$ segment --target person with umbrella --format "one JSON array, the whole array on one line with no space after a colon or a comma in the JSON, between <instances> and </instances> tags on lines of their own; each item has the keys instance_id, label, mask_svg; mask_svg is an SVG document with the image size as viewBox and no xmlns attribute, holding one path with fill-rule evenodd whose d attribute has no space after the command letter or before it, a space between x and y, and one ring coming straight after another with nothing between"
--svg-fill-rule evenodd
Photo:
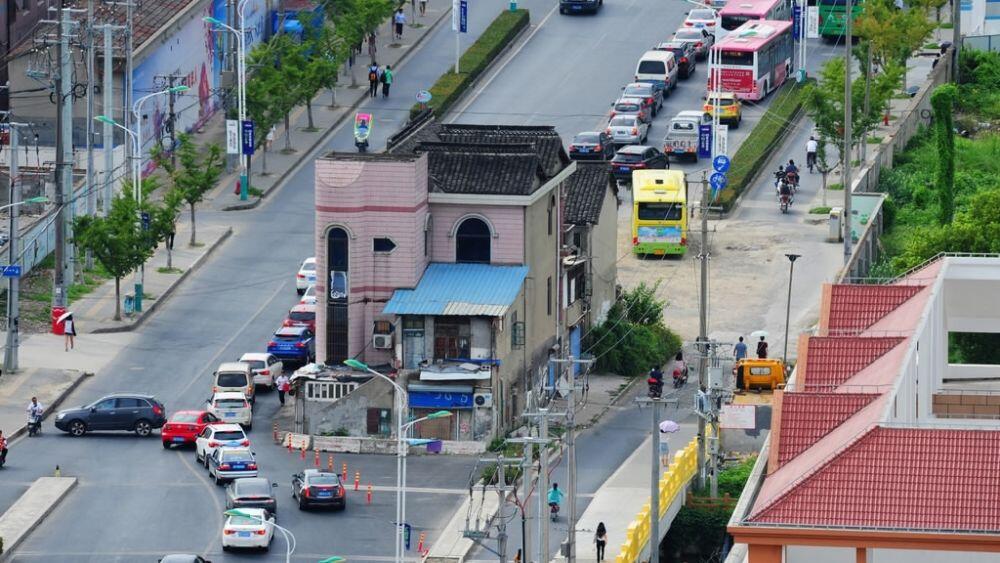
<instances>
[{"instance_id":1,"label":"person with umbrella","mask_svg":"<svg viewBox=\"0 0 1000 563\"><path fill-rule=\"evenodd\" d=\"M662 420L659 425L660 434L658 448L660 459L661 467L665 468L669 466L669 434L676 432L680 429L678 422L670 420Z\"/></svg>"},{"instance_id":2,"label":"person with umbrella","mask_svg":"<svg viewBox=\"0 0 1000 563\"><path fill-rule=\"evenodd\" d=\"M72 312L67 311L58 318L57 321L63 323L65 340L65 349L68 353L69 349L74 349L74 338L76 334L76 330Z\"/></svg>"}]
</instances>

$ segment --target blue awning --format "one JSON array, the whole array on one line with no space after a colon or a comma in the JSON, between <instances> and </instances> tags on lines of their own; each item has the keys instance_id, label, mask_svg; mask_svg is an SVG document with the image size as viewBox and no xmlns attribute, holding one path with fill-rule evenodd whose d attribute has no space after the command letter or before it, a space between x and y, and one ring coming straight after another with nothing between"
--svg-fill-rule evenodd
<instances>
[{"instance_id":1,"label":"blue awning","mask_svg":"<svg viewBox=\"0 0 1000 563\"><path fill-rule=\"evenodd\" d=\"M503 316L519 294L528 271L527 266L508 266L480 264L432 263L426 269L416 288L412 289L397 289L383 310L383 314L408 315L494 316Z\"/></svg>"}]
</instances>

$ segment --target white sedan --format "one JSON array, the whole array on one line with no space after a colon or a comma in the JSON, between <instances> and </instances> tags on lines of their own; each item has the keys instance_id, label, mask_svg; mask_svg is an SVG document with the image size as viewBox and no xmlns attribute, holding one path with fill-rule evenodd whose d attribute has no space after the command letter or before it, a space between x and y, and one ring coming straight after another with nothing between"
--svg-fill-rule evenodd
<instances>
[{"instance_id":1,"label":"white sedan","mask_svg":"<svg viewBox=\"0 0 1000 563\"><path fill-rule=\"evenodd\" d=\"M274 536L275 519L267 510L258 508L240 508L237 514L227 515L222 529L222 545L224 552L234 548L254 548L268 551Z\"/></svg>"},{"instance_id":2,"label":"white sedan","mask_svg":"<svg viewBox=\"0 0 1000 563\"><path fill-rule=\"evenodd\" d=\"M315 257L311 257L304 260L296 275L296 290L299 295L301 295L305 292L309 285L314 285L316 282L316 261Z\"/></svg>"},{"instance_id":3,"label":"white sedan","mask_svg":"<svg viewBox=\"0 0 1000 563\"><path fill-rule=\"evenodd\" d=\"M710 31L715 29L717 17L717 12L712 9L693 9L688 14L684 22L684 27L704 28Z\"/></svg>"},{"instance_id":4,"label":"white sedan","mask_svg":"<svg viewBox=\"0 0 1000 563\"><path fill-rule=\"evenodd\" d=\"M300 304L306 304L315 305L317 302L316 292L316 288L315 283L307 287L300 300Z\"/></svg>"}]
</instances>

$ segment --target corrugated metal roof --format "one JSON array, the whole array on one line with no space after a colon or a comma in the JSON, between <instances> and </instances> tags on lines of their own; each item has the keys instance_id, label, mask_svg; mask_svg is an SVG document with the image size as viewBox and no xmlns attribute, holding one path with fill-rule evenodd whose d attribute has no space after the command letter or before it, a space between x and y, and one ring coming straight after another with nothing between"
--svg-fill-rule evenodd
<instances>
[{"instance_id":1,"label":"corrugated metal roof","mask_svg":"<svg viewBox=\"0 0 1000 563\"><path fill-rule=\"evenodd\" d=\"M528 267L481 264L432 263L428 266L415 289L397 289L383 310L383 314L410 315L493 316L502 316L518 295L528 272Z\"/></svg>"}]
</instances>

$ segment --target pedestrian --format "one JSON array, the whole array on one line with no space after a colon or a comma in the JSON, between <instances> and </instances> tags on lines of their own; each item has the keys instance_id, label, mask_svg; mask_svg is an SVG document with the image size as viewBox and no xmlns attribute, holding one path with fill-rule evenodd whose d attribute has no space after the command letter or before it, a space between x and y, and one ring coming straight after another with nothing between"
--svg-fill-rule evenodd
<instances>
[{"instance_id":1,"label":"pedestrian","mask_svg":"<svg viewBox=\"0 0 1000 563\"><path fill-rule=\"evenodd\" d=\"M377 55L377 34L373 30L368 36L368 52L373 64Z\"/></svg>"},{"instance_id":2,"label":"pedestrian","mask_svg":"<svg viewBox=\"0 0 1000 563\"><path fill-rule=\"evenodd\" d=\"M165 240L167 250L173 250L176 231L176 217L173 217L170 222L169 227L169 231L166 237L166 242Z\"/></svg>"},{"instance_id":3,"label":"pedestrian","mask_svg":"<svg viewBox=\"0 0 1000 563\"><path fill-rule=\"evenodd\" d=\"M3 431L0 429L0 468L5 464L8 448L7 438L3 435Z\"/></svg>"},{"instance_id":4,"label":"pedestrian","mask_svg":"<svg viewBox=\"0 0 1000 563\"><path fill-rule=\"evenodd\" d=\"M395 31L394 39L401 40L403 35L403 29L406 22L406 17L403 8L399 7L396 12L393 19L394 23L394 33Z\"/></svg>"},{"instance_id":5,"label":"pedestrian","mask_svg":"<svg viewBox=\"0 0 1000 563\"><path fill-rule=\"evenodd\" d=\"M382 85L382 94L384 98L388 98L391 85L394 77L391 69L391 65L387 64L380 77Z\"/></svg>"},{"instance_id":6,"label":"pedestrian","mask_svg":"<svg viewBox=\"0 0 1000 563\"><path fill-rule=\"evenodd\" d=\"M72 314L70 314L65 318L64 322L65 350L67 351L74 348L74 338L76 334L76 329Z\"/></svg>"},{"instance_id":7,"label":"pedestrian","mask_svg":"<svg viewBox=\"0 0 1000 563\"><path fill-rule=\"evenodd\" d=\"M744 341L744 337L740 336L737 343L734 347L734 352L735 360L738 361L747 358L747 346Z\"/></svg>"},{"instance_id":8,"label":"pedestrian","mask_svg":"<svg viewBox=\"0 0 1000 563\"><path fill-rule=\"evenodd\" d=\"M279 401L280 405L284 405L285 401L285 395L290 389L290 381L288 377L282 372L275 380L275 385L277 389Z\"/></svg>"},{"instance_id":9,"label":"pedestrian","mask_svg":"<svg viewBox=\"0 0 1000 563\"><path fill-rule=\"evenodd\" d=\"M757 355L759 359L766 359L768 350L768 344L765 339L765 335L761 335L756 349Z\"/></svg>"},{"instance_id":10,"label":"pedestrian","mask_svg":"<svg viewBox=\"0 0 1000 563\"><path fill-rule=\"evenodd\" d=\"M419 0L419 12L421 17L425 16L426 12L426 10L427 0Z\"/></svg>"},{"instance_id":11,"label":"pedestrian","mask_svg":"<svg viewBox=\"0 0 1000 563\"><path fill-rule=\"evenodd\" d=\"M595 535L595 540L597 556L597 561L600 562L604 560L605 550L607 543L607 531L604 522L599 522Z\"/></svg>"},{"instance_id":12,"label":"pedestrian","mask_svg":"<svg viewBox=\"0 0 1000 563\"><path fill-rule=\"evenodd\" d=\"M378 63L373 61L368 69L369 91L369 97L373 98L377 97L380 74Z\"/></svg>"},{"instance_id":13,"label":"pedestrian","mask_svg":"<svg viewBox=\"0 0 1000 563\"><path fill-rule=\"evenodd\" d=\"M265 147L265 151L270 150L274 140L276 136L276 125L272 125L268 132L266 136Z\"/></svg>"}]
</instances>

